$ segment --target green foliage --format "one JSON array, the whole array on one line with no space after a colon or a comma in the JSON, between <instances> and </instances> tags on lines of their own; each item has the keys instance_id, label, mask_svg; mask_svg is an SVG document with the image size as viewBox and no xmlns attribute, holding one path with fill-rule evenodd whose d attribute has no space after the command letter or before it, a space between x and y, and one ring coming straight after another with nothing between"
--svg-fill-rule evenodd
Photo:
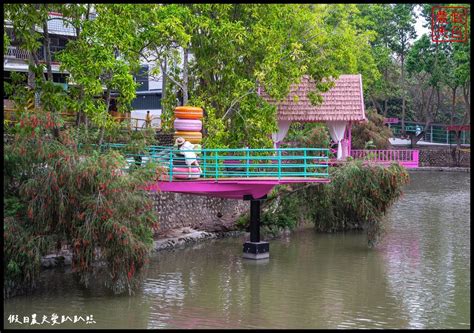
<instances>
[{"instance_id":1,"label":"green foliage","mask_svg":"<svg viewBox=\"0 0 474 333\"><path fill-rule=\"evenodd\" d=\"M226 143L230 141L229 140L230 132L225 130L225 125L223 120L218 115L216 110L212 106L208 106L205 104L195 104L198 105L203 105L206 112L206 116L204 119L203 126L206 126L207 134L203 140L203 145L210 148L227 148L231 147Z\"/></svg>"},{"instance_id":2,"label":"green foliage","mask_svg":"<svg viewBox=\"0 0 474 333\"><path fill-rule=\"evenodd\" d=\"M408 54L406 63L408 74L414 75L415 74L420 74L425 76L426 80L422 80L421 83L427 86L439 86L444 70L444 66L442 66L443 59L439 59L442 54L438 54L437 48L436 44L431 42L430 38L425 34L414 43Z\"/></svg>"},{"instance_id":3,"label":"green foliage","mask_svg":"<svg viewBox=\"0 0 474 333\"><path fill-rule=\"evenodd\" d=\"M352 129L352 149L369 149L368 144L373 149L388 149L391 145L389 140L393 135L391 129L384 125L384 117L378 114L372 109L367 109L366 115L368 120L367 122L354 125Z\"/></svg>"},{"instance_id":4,"label":"green foliage","mask_svg":"<svg viewBox=\"0 0 474 333\"><path fill-rule=\"evenodd\" d=\"M297 147L310 147L325 148L329 148L331 139L326 125L321 123L305 123L307 124L292 123L289 130L287 135L286 140L295 143Z\"/></svg>"},{"instance_id":5,"label":"green foliage","mask_svg":"<svg viewBox=\"0 0 474 333\"><path fill-rule=\"evenodd\" d=\"M280 195L269 201L269 204L265 205L265 210L262 215L261 220L262 225L271 230L272 229L280 230L285 228L294 229L303 217L303 211L299 201L294 199L297 196L285 195L290 189L286 186L279 186L277 190Z\"/></svg>"},{"instance_id":6,"label":"green foliage","mask_svg":"<svg viewBox=\"0 0 474 333\"><path fill-rule=\"evenodd\" d=\"M401 186L407 183L409 178L405 169L396 163L386 167L371 165L364 166L362 161L354 161L335 171L331 184L332 193L331 200L333 209L332 213L324 215L320 210L314 217L317 230L326 231L343 230L347 228L367 228L369 246L375 245L383 229L383 217L389 207L401 194Z\"/></svg>"},{"instance_id":7,"label":"green foliage","mask_svg":"<svg viewBox=\"0 0 474 333\"><path fill-rule=\"evenodd\" d=\"M43 6L28 4L6 4L4 10L6 19L13 23L13 29L16 39L22 43L22 49L32 52L37 50L41 45L40 40L41 34L34 29L34 25L42 26L43 23L47 16L47 12Z\"/></svg>"},{"instance_id":8,"label":"green foliage","mask_svg":"<svg viewBox=\"0 0 474 333\"><path fill-rule=\"evenodd\" d=\"M280 227L294 228L301 221L312 221L315 225L317 231L328 232L342 231L353 229L366 229L370 248L376 244L383 231L383 216L391 205L401 194L401 187L408 182L409 178L405 169L397 164L393 164L388 167L384 167L370 164L364 165L362 161L353 161L332 170L331 183L327 184L296 186L292 188L284 187L279 187L279 196L267 202L263 216L264 224Z\"/></svg>"},{"instance_id":9,"label":"green foliage","mask_svg":"<svg viewBox=\"0 0 474 333\"><path fill-rule=\"evenodd\" d=\"M277 131L276 120L276 108L260 98L256 94L248 95L241 101L240 109L236 112L236 116L229 120L230 125L228 127L232 134L227 141L230 147L264 147L269 148L273 147L272 141L270 135L261 135L264 133L271 133ZM258 109L258 113L254 111Z\"/></svg>"},{"instance_id":10,"label":"green foliage","mask_svg":"<svg viewBox=\"0 0 474 333\"><path fill-rule=\"evenodd\" d=\"M34 63L30 63L30 71L36 73L35 91L41 95L41 107L49 111L72 111L80 113L81 117L85 114L97 127L108 128L113 126L112 120L108 113L108 106L111 92L116 93L117 108L119 112L129 111L131 102L135 97L136 85L132 74L138 70L141 55L145 49L149 51L163 46L174 47L189 41L189 36L185 33L179 18L185 16L186 10L182 5L145 4L138 6L130 4L126 5L102 4L51 4L45 5L23 4L8 4L5 9L5 16L11 21L16 38L22 49L36 52L41 45L42 34L35 31L34 26L42 27L49 20L48 11L54 11L64 14L60 19L67 26L74 28L77 34L76 38L70 39L65 49L55 55L61 64L61 69L69 73L68 81L69 85L68 93L51 89L43 79L44 66L35 59ZM95 18L91 19L92 8L96 13ZM98 139L102 141L102 134Z\"/></svg>"},{"instance_id":11,"label":"green foliage","mask_svg":"<svg viewBox=\"0 0 474 333\"><path fill-rule=\"evenodd\" d=\"M4 298L12 297L18 293L30 290L35 287L38 278L40 273L40 260L43 253L47 250L47 246L51 241L48 236L40 235L32 233L29 227L15 218L7 216L4 220L4 247L3 251L4 283Z\"/></svg>"},{"instance_id":12,"label":"green foliage","mask_svg":"<svg viewBox=\"0 0 474 333\"><path fill-rule=\"evenodd\" d=\"M377 69L380 74L375 73L372 80L367 80L363 74L364 91L366 95L377 99L386 100L390 98L394 98L400 95L400 91L397 80L398 80L397 66L392 60L392 50L389 46L391 45L393 40L397 39L394 10L391 4L358 4L357 6L360 11L359 15L355 16L353 20L358 29L373 33L370 39L370 50Z\"/></svg>"},{"instance_id":13,"label":"green foliage","mask_svg":"<svg viewBox=\"0 0 474 333\"><path fill-rule=\"evenodd\" d=\"M10 40L6 32L4 32L4 37L3 41L4 45L4 55L6 54L8 50L8 46L10 45Z\"/></svg>"},{"instance_id":14,"label":"green foliage","mask_svg":"<svg viewBox=\"0 0 474 333\"><path fill-rule=\"evenodd\" d=\"M151 200L141 188L145 183L155 178L156 172L152 164L125 174L122 170L126 165L125 158L116 151L101 152L92 149L88 151L79 149L75 130L62 131L57 139L49 133L55 125L51 113L39 112L24 113L18 125L7 130L15 137L11 143L5 145L4 182L5 210L10 217L4 229L5 244L4 261L6 283L4 293L10 295L18 289L33 287L40 267L39 258L55 248L56 243L70 245L73 256L73 269L81 278L81 282L87 285L96 261L105 261L108 274L107 284L115 293L132 292L140 281L139 276L153 243L152 228L157 223Z\"/></svg>"},{"instance_id":15,"label":"green foliage","mask_svg":"<svg viewBox=\"0 0 474 333\"><path fill-rule=\"evenodd\" d=\"M330 87L322 81L329 77L336 77L341 73L362 73L369 80L377 75L374 62L369 52L370 33L359 29L348 19L358 11L355 6L317 4L313 5L249 4L194 4L183 6L191 12L184 22L186 32L190 35L190 43L186 44L192 56L186 69L189 76L188 82L184 82L184 71L180 55L174 55L170 50L161 52L160 60L167 59L169 79L167 84L173 87L167 97L171 99L171 103L167 102L165 109L174 104L176 96L186 89L189 93L190 99L188 104L204 107L208 113L204 126L209 136L204 140L207 147L241 146L250 145L254 148L271 147L270 134L276 130L275 111L257 95L258 88L263 88L272 97L278 100L287 96L291 84L298 82L303 75L309 75L316 81L317 90L309 93L309 98L316 103L321 101L321 94Z\"/></svg>"},{"instance_id":16,"label":"green foliage","mask_svg":"<svg viewBox=\"0 0 474 333\"><path fill-rule=\"evenodd\" d=\"M165 97L161 99L162 109L161 121L162 127L163 132L174 132L174 110L177 105L178 107L178 101L176 97L177 91L175 86L171 84L167 84L164 88L166 89Z\"/></svg>"},{"instance_id":17,"label":"green foliage","mask_svg":"<svg viewBox=\"0 0 474 333\"><path fill-rule=\"evenodd\" d=\"M416 38L416 32L415 27L416 19L416 15L414 14L415 4L396 4L391 6L393 14L392 29L394 30L395 34L392 39L388 41L390 48L396 53L401 56L405 56L409 49L409 45L410 41Z\"/></svg>"}]
</instances>

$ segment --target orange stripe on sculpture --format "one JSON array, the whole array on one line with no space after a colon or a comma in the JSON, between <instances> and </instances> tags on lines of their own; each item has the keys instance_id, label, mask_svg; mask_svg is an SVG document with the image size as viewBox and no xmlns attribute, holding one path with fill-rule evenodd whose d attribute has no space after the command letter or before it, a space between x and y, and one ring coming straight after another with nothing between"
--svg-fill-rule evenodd
<instances>
[{"instance_id":1,"label":"orange stripe on sculpture","mask_svg":"<svg viewBox=\"0 0 474 333\"><path fill-rule=\"evenodd\" d=\"M180 106L175 108L174 113L177 118L188 119L199 119L203 118L203 109L198 107L186 106Z\"/></svg>"}]
</instances>

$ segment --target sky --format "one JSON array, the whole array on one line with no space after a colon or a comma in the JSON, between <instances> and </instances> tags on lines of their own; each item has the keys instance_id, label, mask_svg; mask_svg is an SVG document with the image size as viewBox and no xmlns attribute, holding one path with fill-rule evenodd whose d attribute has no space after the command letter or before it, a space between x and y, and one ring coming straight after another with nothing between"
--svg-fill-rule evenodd
<instances>
[{"instance_id":1,"label":"sky","mask_svg":"<svg viewBox=\"0 0 474 333\"><path fill-rule=\"evenodd\" d=\"M425 29L422 25L426 22L424 18L420 15L421 9L419 6L417 6L415 11L418 17L417 16L415 27L417 35L417 39L421 37L424 33L428 34L429 37L431 33L431 31L430 27L426 28Z\"/></svg>"}]
</instances>

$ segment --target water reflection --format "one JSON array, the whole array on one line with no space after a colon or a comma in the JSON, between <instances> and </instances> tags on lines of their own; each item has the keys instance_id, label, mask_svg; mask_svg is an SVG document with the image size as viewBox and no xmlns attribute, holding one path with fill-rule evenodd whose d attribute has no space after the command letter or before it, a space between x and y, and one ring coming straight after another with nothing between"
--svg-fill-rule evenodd
<instances>
[{"instance_id":1,"label":"water reflection","mask_svg":"<svg viewBox=\"0 0 474 333\"><path fill-rule=\"evenodd\" d=\"M390 228L379 251L384 255L391 287L394 292L403 303L409 320L409 328L456 328L469 326L470 286L470 223L469 219L470 209L470 194L467 190L471 179L463 174L450 173L438 178L428 174L412 174L412 182L405 190L406 199L395 204L390 215Z\"/></svg>"},{"instance_id":2,"label":"water reflection","mask_svg":"<svg viewBox=\"0 0 474 333\"><path fill-rule=\"evenodd\" d=\"M387 217L387 236L378 248L368 250L366 236L362 233L318 234L311 229L301 231L279 240L270 241L271 257L267 262L254 262L242 258L242 239L215 240L196 247L158 254L151 260L142 289L134 296L114 297L98 284L89 290L83 290L67 275L49 271L43 282L49 286L28 297L18 297L6 301L4 319L11 313L26 314L66 310L70 313L92 313L97 322L94 328L113 327L124 328L470 328L470 217L469 174L418 173L412 175L412 182L406 189L404 197L394 205Z\"/></svg>"}]
</instances>

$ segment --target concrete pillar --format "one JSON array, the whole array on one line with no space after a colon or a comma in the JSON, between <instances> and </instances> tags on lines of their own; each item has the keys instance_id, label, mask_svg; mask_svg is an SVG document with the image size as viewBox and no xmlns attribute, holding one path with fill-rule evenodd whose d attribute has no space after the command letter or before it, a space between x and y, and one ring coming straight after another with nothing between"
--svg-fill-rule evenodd
<instances>
[{"instance_id":1,"label":"concrete pillar","mask_svg":"<svg viewBox=\"0 0 474 333\"><path fill-rule=\"evenodd\" d=\"M244 200L250 200L251 204L250 211L250 242L245 242L243 245L243 257L248 259L252 259L256 260L261 259L269 259L269 243L260 240L260 223L261 201L267 198L266 196L256 199L249 195L244 196Z\"/></svg>"}]
</instances>

